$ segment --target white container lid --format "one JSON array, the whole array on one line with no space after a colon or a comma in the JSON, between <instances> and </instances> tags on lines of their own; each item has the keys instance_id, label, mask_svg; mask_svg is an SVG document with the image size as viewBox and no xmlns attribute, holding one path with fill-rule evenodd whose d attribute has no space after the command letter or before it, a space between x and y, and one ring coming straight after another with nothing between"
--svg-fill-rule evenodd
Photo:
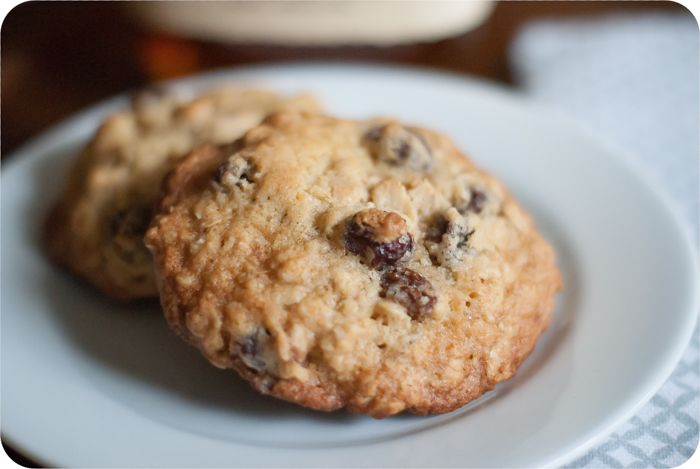
<instances>
[{"instance_id":1,"label":"white container lid","mask_svg":"<svg viewBox=\"0 0 700 469\"><path fill-rule=\"evenodd\" d=\"M182 36L227 43L236 42L304 46L374 45L385 46L405 43L433 41L460 34L476 27L486 19L495 4L492 0L458 1L401 1L254 1L196 2L192 1L174 2L129 2L128 8L149 26Z\"/></svg>"}]
</instances>

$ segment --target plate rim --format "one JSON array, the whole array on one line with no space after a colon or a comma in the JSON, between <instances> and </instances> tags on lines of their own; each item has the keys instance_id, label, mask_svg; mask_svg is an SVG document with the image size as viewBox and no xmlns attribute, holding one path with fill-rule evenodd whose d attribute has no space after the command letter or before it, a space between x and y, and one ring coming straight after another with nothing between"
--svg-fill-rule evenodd
<instances>
[{"instance_id":1,"label":"plate rim","mask_svg":"<svg viewBox=\"0 0 700 469\"><path fill-rule=\"evenodd\" d=\"M641 166L631 164L630 152L610 139L596 133L569 115L530 100L518 91L500 84L456 73L405 65L397 66L379 65L368 63L313 62L295 63L275 62L261 65L218 69L195 75L159 82L154 84L174 88L211 85L225 79L240 80L252 75L263 75L290 70L310 71L335 69L365 73L393 74L404 76L409 73L415 78L430 80L444 80L457 85L464 85L483 89L491 96L499 95L508 100L515 100L518 106L525 106L535 112L557 120L586 139L594 142L614 156L614 163L635 179L657 200L673 222L672 229L680 235L683 250L691 255L693 268L689 271L696 286L688 300L695 312L684 315L688 327L683 328L685 335L668 355L665 366L657 371L653 386L648 386L642 399L637 399L634 406L629 407L623 415L619 413L603 425L605 429L556 458L548 460L547 465L556 465L572 460L609 435L611 431L636 413L661 387L672 373L686 348L696 325L700 300L700 290L698 286L698 269L697 246L692 242L690 232L687 228L687 222L681 215L667 192L654 182ZM113 108L119 108L133 90L126 91L96 103L54 124L12 152L3 166L5 175L17 162L34 153L45 153L59 136L68 129L78 126L91 115L101 115ZM15 439L3 427L1 439L38 462L51 459L39 455Z\"/></svg>"}]
</instances>

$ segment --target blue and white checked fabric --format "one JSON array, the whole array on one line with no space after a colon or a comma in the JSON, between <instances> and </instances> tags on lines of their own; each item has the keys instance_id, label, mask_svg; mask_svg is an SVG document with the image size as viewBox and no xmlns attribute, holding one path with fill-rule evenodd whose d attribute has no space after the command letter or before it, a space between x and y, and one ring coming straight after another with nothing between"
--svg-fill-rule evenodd
<instances>
[{"instance_id":1,"label":"blue and white checked fabric","mask_svg":"<svg viewBox=\"0 0 700 469\"><path fill-rule=\"evenodd\" d=\"M533 98L569 113L586 126L629 149L635 165L647 173L674 201L694 239L698 239L700 127L699 112L699 27L690 14L645 14L632 16L614 16L584 20L549 21L531 24L520 32L511 50L511 59L520 87ZM632 418L596 447L565 467L630 467L649 468L674 467L686 461L698 446L700 411L700 343L697 327L691 342L671 377L651 400Z\"/></svg>"}]
</instances>

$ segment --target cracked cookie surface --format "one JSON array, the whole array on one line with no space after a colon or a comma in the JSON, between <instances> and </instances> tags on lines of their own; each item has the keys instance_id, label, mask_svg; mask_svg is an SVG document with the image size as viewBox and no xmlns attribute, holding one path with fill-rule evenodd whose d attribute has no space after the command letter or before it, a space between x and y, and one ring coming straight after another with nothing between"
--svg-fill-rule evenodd
<instances>
[{"instance_id":1,"label":"cracked cookie surface","mask_svg":"<svg viewBox=\"0 0 700 469\"><path fill-rule=\"evenodd\" d=\"M52 258L75 273L88 280L104 293L116 299L131 299L158 296L153 275L151 257L143 243L143 237L150 221L163 177L183 155L199 144L230 142L261 121L270 112L282 109L318 109L318 104L311 96L286 97L264 90L225 86L186 100L161 91L142 92L134 97L129 109L114 114L105 119L90 142L82 151L71 170L64 190L47 221L45 239Z\"/></svg>"},{"instance_id":2,"label":"cracked cookie surface","mask_svg":"<svg viewBox=\"0 0 700 469\"><path fill-rule=\"evenodd\" d=\"M217 367L234 369L260 392L328 412L343 407L379 418L404 411L422 414L446 412L458 408L514 373L550 320L554 296L561 284L552 249L539 235L531 219L498 181L476 167L443 135L390 120L349 121L310 113L276 112L233 145L198 147L169 176L159 211L147 233L145 242L153 254L165 317L173 329Z\"/></svg>"}]
</instances>

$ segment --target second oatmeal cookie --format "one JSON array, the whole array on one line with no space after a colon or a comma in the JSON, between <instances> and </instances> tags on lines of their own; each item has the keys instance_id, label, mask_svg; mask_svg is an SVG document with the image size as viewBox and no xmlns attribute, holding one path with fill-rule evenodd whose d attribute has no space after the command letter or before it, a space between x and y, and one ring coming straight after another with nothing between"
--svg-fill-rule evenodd
<instances>
[{"instance_id":1,"label":"second oatmeal cookie","mask_svg":"<svg viewBox=\"0 0 700 469\"><path fill-rule=\"evenodd\" d=\"M80 154L70 172L62 194L47 219L45 237L50 255L55 261L89 281L109 297L125 300L158 296L150 256L142 241L150 220L163 178L189 150L200 144L230 142L261 121L270 112L282 109L316 110L319 106L312 96L286 97L271 91L228 85L213 89L188 99L163 91L142 92L134 97L129 109L112 114L104 120L91 140Z\"/></svg>"}]
</instances>

